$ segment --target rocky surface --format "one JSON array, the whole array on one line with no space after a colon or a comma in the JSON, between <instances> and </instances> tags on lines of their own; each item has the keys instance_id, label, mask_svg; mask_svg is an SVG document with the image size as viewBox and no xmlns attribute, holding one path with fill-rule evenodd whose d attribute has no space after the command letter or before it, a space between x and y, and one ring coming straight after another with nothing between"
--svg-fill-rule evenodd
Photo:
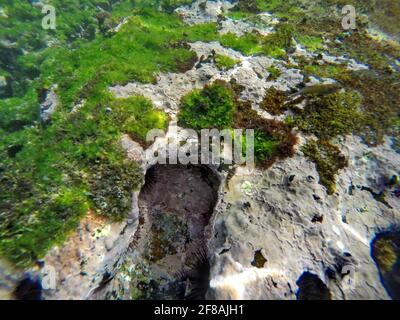
<instances>
[{"instance_id":1,"label":"rocky surface","mask_svg":"<svg viewBox=\"0 0 400 320\"><path fill-rule=\"evenodd\" d=\"M389 298L380 280L377 268L370 254L370 243L378 232L389 229L399 221L399 200L392 192L387 197L388 205L378 201L365 188L381 192L383 187L382 181L393 175L398 175L399 159L395 151L390 148L389 142L371 150L355 136L349 136L338 144L349 160L349 166L338 175L336 195L328 196L326 189L318 183L319 177L314 164L306 160L300 149L307 139L303 136L295 157L276 163L270 170L248 172L243 168L239 168L228 184L218 207L213 233L217 238L210 241L209 248L211 255L211 276L209 297L220 299L295 299L299 288L298 279L306 272L316 276L326 285L332 299L385 299ZM209 56L212 51L241 60L235 68L226 72L219 72L211 62L184 74L173 74L161 75L157 84L151 86L135 84L110 89L120 97L132 94L142 94L149 98L159 107L176 114L179 100L186 92L217 79L234 80L245 88L240 99L252 102L253 108L267 118L273 117L258 107L266 89L273 86L283 91L295 90L304 80L299 70L288 68L281 62L265 57L247 57L222 47L217 43L195 43L190 46L199 56ZM180 11L188 23L199 23L218 19L195 4ZM346 63L351 71L369 68L347 58L322 55L321 62L333 64ZM269 81L267 68L272 65L279 69L282 74L274 81ZM263 267L254 267L255 252L261 252L266 261ZM293 55L314 55L298 45ZM332 79L312 79L309 85L317 83L333 83Z\"/></svg>"},{"instance_id":2,"label":"rocky surface","mask_svg":"<svg viewBox=\"0 0 400 320\"><path fill-rule=\"evenodd\" d=\"M338 179L337 194L328 197L325 188L318 184L318 175L313 164L307 161L299 151L294 158L276 163L269 171L248 173L240 169L230 182L224 201L228 203L229 209L223 210L218 214L215 233L220 234L220 239L210 242L215 251L213 261L211 287L210 295L214 298L228 299L232 298L249 299L294 299L298 287L296 283L303 272L309 272L316 275L328 286L333 299L385 299L389 298L380 281L378 271L370 253L370 243L378 232L389 229L398 222L400 205L398 199L392 195L387 200L393 208L376 201L371 194L358 188L349 195L349 184L360 186L371 185L375 190L379 190L382 178L398 171L399 159L387 144L372 150L369 149L354 137L348 137L343 143L350 159L350 166L341 172ZM263 268L255 268L251 263L254 259L255 251L263 249L266 262ZM367 155L380 160L375 163L365 159ZM352 270L351 275L342 278L342 271ZM225 247L230 249L223 254L219 254Z\"/></svg>"},{"instance_id":3,"label":"rocky surface","mask_svg":"<svg viewBox=\"0 0 400 320\"><path fill-rule=\"evenodd\" d=\"M237 168L235 173L225 184L226 173L220 172L221 185L213 217L209 224L207 250L210 262L210 287L206 297L216 299L295 299L300 286L299 278L306 272L316 276L326 285L331 299L390 299L380 280L378 270L370 254L370 244L376 234L398 224L400 217L400 202L392 190L385 190L384 180L394 175L399 176L400 157L390 146L389 141L377 148L368 148L358 137L348 136L337 143L349 161L349 166L338 173L336 194L330 196L325 188L318 183L319 177L315 165L304 157L300 148L309 138L301 135L295 156L278 162L266 171ZM107 298L112 291L123 298L130 298L133 273L141 251L133 244L139 225L138 193L134 193L133 200L134 208L128 220L120 223L110 223L90 214L82 222L80 227L63 246L53 248L44 259L45 265L54 267L57 272L56 290L46 290L44 296L49 299L74 299ZM240 98L251 103L262 117L281 119L285 116L275 117L258 107L267 89L273 86L281 91L296 92L301 86L319 83L332 83L332 79L313 79L307 84L296 65L261 56L245 56L238 52L223 47L217 42L206 43L198 42L189 44L199 59L199 64L185 73L159 74L156 84L131 83L109 89L117 97L122 98L140 94L150 99L156 107L165 110L174 121L178 112L180 98L192 90L219 79L229 81L233 79L244 88ZM233 6L229 1L202 2L197 0L193 5L176 10L188 24L219 22L221 34L230 32L240 35L255 28L262 34L268 34L277 20L264 13L265 27L259 28L249 23L220 18L220 14ZM144 173L151 167L144 159L144 149L125 135L121 142L129 158L142 164ZM234 68L226 71L219 70L213 61L204 62L200 57L209 57L216 53L229 56L240 61ZM349 69L362 69L367 67L347 58L322 55L320 63L347 63ZM42 117L46 119L55 107L54 90L50 90L43 108ZM281 74L274 80L269 80L269 66L277 68ZM293 55L314 56L299 45ZM377 200L374 194L385 191L386 203Z\"/></svg>"},{"instance_id":4,"label":"rocky surface","mask_svg":"<svg viewBox=\"0 0 400 320\"><path fill-rule=\"evenodd\" d=\"M90 213L82 221L76 232L60 247L55 247L48 253L43 262L47 269L54 269L55 273L55 283L54 287L44 288L44 298L49 299L86 299L90 298L97 288L112 278L123 262L127 248L133 237L138 225L138 212L137 193L133 197L133 210L130 216L126 221L119 223L111 223Z\"/></svg>"},{"instance_id":5,"label":"rocky surface","mask_svg":"<svg viewBox=\"0 0 400 320\"><path fill-rule=\"evenodd\" d=\"M51 117L51 115L55 112L58 105L58 98L56 93L57 87L56 83L49 89L45 92L44 97L40 104L40 116L43 121L48 121Z\"/></svg>"},{"instance_id":6,"label":"rocky surface","mask_svg":"<svg viewBox=\"0 0 400 320\"><path fill-rule=\"evenodd\" d=\"M273 26L277 24L280 21L268 13L262 13L257 15L260 22L256 25L250 22L241 20L235 20L222 15L235 6L235 1L196 1L191 5L182 7L177 9L176 12L182 17L184 21L190 25L213 22L218 22L220 34L226 34L230 33L238 36L242 36L246 33L256 32L262 35L269 35L273 30Z\"/></svg>"},{"instance_id":7,"label":"rocky surface","mask_svg":"<svg viewBox=\"0 0 400 320\"><path fill-rule=\"evenodd\" d=\"M125 86L116 86L109 89L119 98L125 98L134 95L142 95L151 100L155 106L169 113L174 119L179 109L179 104L182 97L186 94L195 89L199 89L203 88L205 84L212 82L218 79L228 81L235 79L237 84L241 85L244 89L241 95L241 99L247 101L251 101L256 109L258 105L262 100L265 94L265 90L273 86L277 89L283 91L289 91L295 88L303 82L303 77L298 69L287 68L282 62L271 58L260 56L244 56L240 53L231 49L224 48L217 42L206 43L202 42L190 43L192 50L196 53L198 57L209 57L214 53L228 56L240 61L234 68L226 71L220 71L212 61L208 62L203 62L199 61L196 67L184 73L175 73L159 74L156 84L150 84L130 83ZM268 67L274 66L280 70L281 74L276 80L272 81L267 80L269 76Z\"/></svg>"}]
</instances>

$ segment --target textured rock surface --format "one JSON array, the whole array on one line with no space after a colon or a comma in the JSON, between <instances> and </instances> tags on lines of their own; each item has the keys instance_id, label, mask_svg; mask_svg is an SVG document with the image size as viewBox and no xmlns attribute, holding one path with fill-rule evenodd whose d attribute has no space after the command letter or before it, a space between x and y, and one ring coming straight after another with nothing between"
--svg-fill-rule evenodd
<instances>
[{"instance_id":1,"label":"textured rock surface","mask_svg":"<svg viewBox=\"0 0 400 320\"><path fill-rule=\"evenodd\" d=\"M76 232L60 247L54 247L46 256L44 260L44 265L55 269L55 288L49 288L49 290L44 290L44 299L86 299L90 298L97 288L108 280L112 278L123 262L127 248L138 226L137 194L133 196L133 211L126 221L119 223L111 223L97 217L93 214L89 214L81 223Z\"/></svg>"},{"instance_id":2,"label":"textured rock surface","mask_svg":"<svg viewBox=\"0 0 400 320\"><path fill-rule=\"evenodd\" d=\"M58 98L56 93L57 85L53 85L45 94L44 100L40 103L40 116L43 121L48 121L51 117L51 116L55 111L58 105Z\"/></svg>"},{"instance_id":3,"label":"textured rock surface","mask_svg":"<svg viewBox=\"0 0 400 320\"><path fill-rule=\"evenodd\" d=\"M392 209L377 201L367 192L356 189L351 196L348 191L350 183L361 186L372 185L375 190L379 190L379 181L396 171L400 163L398 157L386 144L371 151L355 138L349 137L343 143L350 159L350 166L339 174L337 193L328 197L325 188L318 184L318 175L313 164L304 159L300 151L294 158L276 163L271 169L265 172L255 172L248 174L240 169L230 182L224 201L229 204L227 210L221 210L216 223L215 232L221 238L210 243L215 252L212 271L211 292L213 298L272 299L293 299L298 288L296 282L303 272L308 271L316 275L327 284L333 299L376 299L389 298L380 281L377 269L370 255L370 243L377 232L388 229L399 221L399 200L393 196L387 197ZM265 268L259 269L252 266L255 250L264 249L266 261ZM342 278L340 273L347 268L354 271L351 275L353 285L349 285L349 276ZM366 154L377 159L377 162L366 161ZM323 222L312 222L315 216L323 217ZM225 248L231 248L225 254L218 255ZM294 176L293 181L289 183L289 178Z\"/></svg>"},{"instance_id":4,"label":"textured rock surface","mask_svg":"<svg viewBox=\"0 0 400 320\"><path fill-rule=\"evenodd\" d=\"M328 288L332 299L389 299L380 279L377 268L370 254L370 243L376 234L398 224L400 217L400 201L389 189L386 195L387 204L377 201L365 187L379 194L384 188L382 181L393 175L399 175L400 157L391 147L389 141L377 148L369 148L356 137L350 136L338 142L340 148L349 160L349 166L338 174L336 194L329 196L326 189L318 183L319 177L315 165L306 159L300 150L308 138L301 136L295 157L276 163L266 171L248 171L244 168L237 168L236 173L218 194L219 198L215 213L216 218L210 225L212 233L208 245L211 267L211 279L208 297L219 299L295 299L299 288L298 281L304 271L316 275ZM49 299L62 298L75 299L102 298L108 290L95 290L117 273L116 282L111 283L110 290L116 287L129 291L130 277L118 271L139 224L139 212L136 193L133 212L126 222L112 224L90 215L82 221L81 226L62 247L53 248L45 258L45 265L53 266L58 273L56 290L45 291L45 297ZM241 61L232 70L220 71L213 62L202 63L185 73L159 74L157 84L131 83L110 88L114 95L121 98L133 95L142 95L150 99L155 106L168 112L175 121L181 97L191 91L217 79L234 80L245 87L240 99L252 102L253 108L266 118L275 118L258 107L267 89L273 87L286 92L299 90L300 85L305 85L303 77L295 64L290 64L267 57L255 56L247 57L216 42L208 43L198 42L189 44L199 57L211 55L213 51ZM204 9L200 0L193 5L177 10L187 23L219 22L221 34L231 32L240 35L257 27L245 22L219 19L219 14L233 5L228 1L208 2ZM143 159L144 150L125 135L121 142L129 158L142 164L145 172L149 166ZM347 63L349 69L363 69L367 67L345 58L322 55L320 63ZM276 21L265 13L266 26L258 31L267 34ZM281 73L275 81L268 80L270 66L277 68ZM298 44L294 55L314 56ZM255 264L257 252L261 252L265 262L263 266ZM331 79L313 79L307 84L332 83ZM55 103L48 103L49 111ZM350 275L342 276L350 269Z\"/></svg>"},{"instance_id":5,"label":"textured rock surface","mask_svg":"<svg viewBox=\"0 0 400 320\"><path fill-rule=\"evenodd\" d=\"M220 71L213 62L201 63L194 68L184 73L175 73L159 74L157 84L150 84L130 83L125 86L117 86L110 88L117 98L122 98L134 95L142 95L151 100L156 107L164 110L174 117L179 110L179 104L180 100L184 95L193 90L203 88L205 84L220 79L227 81L235 79L238 84L245 87L241 95L241 99L253 102L254 107L262 112L257 106L262 100L265 94L265 90L273 86L277 89L283 91L290 91L303 82L303 77L298 69L286 68L282 62L271 58L265 57L251 56L247 57L231 49L227 49L223 47L217 42L206 43L202 42L198 42L190 44L193 51L195 51L198 57L207 56L211 55L213 51L220 54L229 56L240 61L237 66L230 70L226 71ZM280 70L281 74L275 81L268 81L269 72L267 68L273 65ZM268 117L267 113L263 114Z\"/></svg>"},{"instance_id":6,"label":"textured rock surface","mask_svg":"<svg viewBox=\"0 0 400 320\"><path fill-rule=\"evenodd\" d=\"M337 193L329 197L325 188L318 183L319 178L314 163L308 162L300 150L293 158L278 162L270 170L248 172L240 167L221 197L213 234L219 236L208 244L212 257L210 298L225 299L295 299L299 288L297 282L305 271L317 276L327 285L332 299L385 299L389 298L380 281L378 271L370 255L370 244L376 233L390 228L399 221L399 200L390 192L387 201L391 208L375 199L370 192L362 191L363 186L381 192L382 179L398 174L399 158L387 143L371 150L356 137L349 136L339 143L341 148L349 160L349 166L339 174L337 182ZM217 43L193 43L191 48L200 56L207 56L213 51L230 56L241 61L235 68L226 72L220 72L210 63L180 75L172 74L160 75L159 83L150 87L136 84L111 89L119 96L127 96L131 94L142 94L149 98L158 106L176 114L179 99L187 92L215 79L234 80L245 87L241 99L253 102L253 108L267 118L273 117L257 107L267 89L272 86L283 91L291 91L304 81L298 69L289 69L281 62L265 57L246 57L236 52L223 48ZM196 4L180 11L188 23L216 21L216 17L199 10ZM349 69L358 70L368 68L346 58L323 55L320 63L347 63ZM262 250L266 262L263 268L254 267L252 263L258 250ZM276 81L269 81L267 68L272 65L282 72ZM313 55L298 46L294 55ZM330 79L314 79L312 83L333 83ZM303 136L297 150L307 141Z\"/></svg>"}]
</instances>

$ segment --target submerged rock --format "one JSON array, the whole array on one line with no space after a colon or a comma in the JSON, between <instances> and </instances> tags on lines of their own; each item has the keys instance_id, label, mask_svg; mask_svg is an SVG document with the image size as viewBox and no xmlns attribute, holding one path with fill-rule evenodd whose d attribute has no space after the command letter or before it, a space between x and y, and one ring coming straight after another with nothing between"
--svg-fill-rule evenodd
<instances>
[{"instance_id":1,"label":"submerged rock","mask_svg":"<svg viewBox=\"0 0 400 320\"><path fill-rule=\"evenodd\" d=\"M59 104L58 98L56 92L57 88L57 84L55 84L49 88L44 94L42 99L40 102L40 116L42 120L42 121L46 121L50 120L52 115L56 110Z\"/></svg>"}]
</instances>

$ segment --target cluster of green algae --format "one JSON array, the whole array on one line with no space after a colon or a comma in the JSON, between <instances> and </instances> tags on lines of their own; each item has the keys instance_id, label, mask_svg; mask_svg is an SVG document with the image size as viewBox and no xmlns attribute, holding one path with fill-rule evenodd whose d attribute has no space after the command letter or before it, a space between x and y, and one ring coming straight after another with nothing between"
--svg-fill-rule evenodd
<instances>
[{"instance_id":1,"label":"cluster of green algae","mask_svg":"<svg viewBox=\"0 0 400 320\"><path fill-rule=\"evenodd\" d=\"M35 69L34 76L28 82L19 80L13 73L10 79L13 87L12 96L3 96L1 102L2 115L0 119L1 140L0 147L0 181L2 192L0 196L0 253L19 266L27 266L44 255L53 244L63 242L68 233L76 228L80 220L90 208L101 214L117 220L126 216L130 209L132 190L139 188L143 179L141 170L137 164L127 161L119 142L121 134L129 134L142 143L148 130L155 128L165 129L169 118L163 112L155 110L149 101L141 97L117 99L109 93L108 86L132 81L152 82L159 71L178 71L192 67L194 54L186 48L175 45L188 29L177 16L158 11L152 1L142 1L133 5L128 1L122 1L109 8L113 28L127 12L131 16L118 33L102 32L104 25L96 26L94 38L87 38L79 34L72 38L71 30L63 31L62 26L54 32L55 43L50 47L34 47L30 44L15 44L27 51L24 56L18 56L12 67L26 73L24 69L31 67ZM59 23L66 19L79 30L85 19L94 20L99 11L95 1L81 1L77 7L69 7L69 11L60 11ZM7 22L9 30L19 30L33 24L33 28L26 28L26 39L42 26L36 24L37 14L23 21L20 15L34 10L21 4L12 4L4 8L5 12L19 12L16 16L9 15ZM54 83L58 84L59 107L49 123L45 123L39 120L38 98ZM190 37L197 40L198 28L189 29ZM2 56L2 67L9 63L8 56ZM72 113L73 106L81 103L83 107ZM73 15L87 7L86 15Z\"/></svg>"},{"instance_id":2,"label":"cluster of green algae","mask_svg":"<svg viewBox=\"0 0 400 320\"><path fill-rule=\"evenodd\" d=\"M330 193L334 192L336 171L345 165L339 150L319 129L333 130L340 136L356 131L374 144L380 143L385 134L392 134L399 122L398 107L392 104L399 97L392 85L392 96L379 94L383 78L386 85L396 83L398 76L389 66L400 53L390 44L377 44L366 35L365 29L348 32L342 30L337 16L329 14L333 5L340 9L340 1L332 1L328 4L306 4L302 1L239 1L248 4L248 8L239 6L225 15L256 21L258 12L269 11L282 20L274 33L266 37L252 32L240 37L230 34L219 36L216 24L211 23L190 27L185 26L177 16L159 12L152 1L137 1L134 6L127 1L119 1L115 8L108 8L111 14L93 21L92 17L98 14L92 1L84 8L91 8L85 16L76 15L77 7L67 11L77 20L67 25L88 26L83 33L57 29L59 43L50 48L36 48L29 42L32 53L11 61L22 75L30 74L30 81L16 81L10 98L2 99L4 114L0 119L2 138L0 151L1 157L1 184L8 191L1 195L0 252L19 265L26 265L43 256L50 246L63 240L68 232L74 228L90 206L98 212L120 220L129 210L128 198L132 189L139 187L142 179L137 165L124 161L123 152L117 142L120 135L125 132L140 141L147 129L166 126L167 116L150 108L134 114L137 107L151 103L135 96L129 102L113 98L107 90L108 85L122 84L132 81L153 82L155 73L162 71L185 71L194 63L194 55L182 43L195 40L209 41L218 40L223 45L240 51L245 54L264 54L279 59L287 60L296 40L311 51L322 52L324 40L330 39L327 49L332 54L345 54L371 66L373 75L347 71L344 66L317 64L313 61L299 61L306 76L324 73L342 83L348 90L343 94L356 96L354 89L362 94L362 102L350 106L350 112L358 116L352 120L355 127L346 127L349 111L340 94L312 98L303 112L295 112L294 118L287 118L288 125L318 136L318 144L313 139L304 149L305 154L316 163L323 183ZM257 129L256 149L261 163L270 165L277 154L283 157L293 153L294 138L289 128L278 122L272 125L258 118L248 105L237 103L232 127L245 124ZM49 124L38 123L37 94L49 88L52 83L58 83L61 106ZM132 13L126 25L116 34L111 29L128 12ZM86 100L84 107L75 115L69 114L73 105ZM185 1L164 1L164 7L168 10ZM229 68L233 62L220 57L219 68ZM334 121L327 116L333 109L340 116ZM316 112L312 105L325 105L326 100L332 103ZM140 115L147 125L143 127L134 118ZM123 113L130 104L133 116ZM370 91L366 77L376 86ZM30 32L29 28L25 39L29 39L37 27ZM17 17L16 30L22 27ZM8 65L10 61L2 61L2 67ZM272 77L278 77L280 72L273 72ZM333 45L339 39L343 45ZM385 103L383 110L377 101ZM358 117L360 108L365 115ZM21 15L29 8L21 8ZM283 107L278 93L278 104ZM329 123L318 123L321 119Z\"/></svg>"},{"instance_id":3,"label":"cluster of green algae","mask_svg":"<svg viewBox=\"0 0 400 320\"><path fill-rule=\"evenodd\" d=\"M288 126L284 123L279 121L263 119L252 109L250 104L239 100L239 95L242 87L220 80L218 80L201 90L195 90L189 93L181 99L181 110L178 116L180 126L194 129L198 131L202 129L212 129L216 128L221 130L225 129L229 130L236 129L255 129L254 151L256 163L258 166L266 168L273 164L276 159L294 155L294 147L297 142L297 138ZM246 144L245 138L241 141L245 156Z\"/></svg>"}]
</instances>

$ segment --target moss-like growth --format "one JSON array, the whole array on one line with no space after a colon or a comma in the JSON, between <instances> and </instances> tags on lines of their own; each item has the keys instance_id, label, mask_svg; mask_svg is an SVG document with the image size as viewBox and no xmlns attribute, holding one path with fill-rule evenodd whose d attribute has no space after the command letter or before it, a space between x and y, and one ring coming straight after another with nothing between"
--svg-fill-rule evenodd
<instances>
[{"instance_id":1,"label":"moss-like growth","mask_svg":"<svg viewBox=\"0 0 400 320\"><path fill-rule=\"evenodd\" d=\"M400 15L400 4L398 1L386 0L382 0L375 3L374 9L371 14L371 18L372 22L377 24L382 30L394 36L399 37L400 33L400 26L398 22L398 18Z\"/></svg>"},{"instance_id":2,"label":"moss-like growth","mask_svg":"<svg viewBox=\"0 0 400 320\"><path fill-rule=\"evenodd\" d=\"M217 128L218 129L255 129L254 151L257 165L266 168L273 164L278 159L282 159L294 155L294 147L297 142L297 137L292 133L290 128L284 123L279 121L263 119L253 110L249 104L238 100L238 96L240 88L233 89L231 84L221 81L217 81L212 84L207 86L202 90L196 90L182 98L181 112L179 114L179 126L191 128L196 130ZM246 143L244 135L242 141L245 150Z\"/></svg>"},{"instance_id":3,"label":"moss-like growth","mask_svg":"<svg viewBox=\"0 0 400 320\"><path fill-rule=\"evenodd\" d=\"M391 73L366 70L353 72L348 70L346 65L326 64L321 65L315 62L308 63L302 60L301 65L306 76L312 75L322 77L328 77L336 79L340 83L342 88L350 89L358 92L361 98L360 105L360 109L362 116L357 118L358 127L355 131L368 145L375 146L381 144L384 140L385 135L396 137L396 131L397 119L400 112L400 105L396 102L400 100L400 90L397 84L400 79L397 73Z\"/></svg>"},{"instance_id":4,"label":"moss-like growth","mask_svg":"<svg viewBox=\"0 0 400 320\"><path fill-rule=\"evenodd\" d=\"M308 134L313 134L320 138L328 139L336 136L349 134L360 128L360 124L363 118L360 108L361 99L359 94L356 92L338 92L336 93L319 96L314 95L310 96L308 102L303 110L295 110L296 115L294 121L298 128Z\"/></svg>"},{"instance_id":5,"label":"moss-like growth","mask_svg":"<svg viewBox=\"0 0 400 320\"><path fill-rule=\"evenodd\" d=\"M259 167L266 168L270 167L277 159L283 159L294 155L294 147L297 143L297 137L285 123L279 121L261 118L256 111L254 111L248 103L238 102L238 106L235 118L235 128L248 129L255 129L255 139L254 144L256 163Z\"/></svg>"},{"instance_id":6,"label":"moss-like growth","mask_svg":"<svg viewBox=\"0 0 400 320\"><path fill-rule=\"evenodd\" d=\"M261 9L260 2L259 0L239 0L238 2L232 9L233 12L237 12L254 13L259 13Z\"/></svg>"},{"instance_id":7,"label":"moss-like growth","mask_svg":"<svg viewBox=\"0 0 400 320\"><path fill-rule=\"evenodd\" d=\"M279 59L286 58L287 54L293 47L294 42L293 41L294 29L292 25L287 23L281 23L276 28L275 32L267 36L263 36L257 32L247 33L243 36L239 37L232 33L225 34L220 37L220 42L223 46L231 48L241 52L246 55L259 54L261 53Z\"/></svg>"},{"instance_id":8,"label":"moss-like growth","mask_svg":"<svg viewBox=\"0 0 400 320\"><path fill-rule=\"evenodd\" d=\"M148 99L138 96L140 97L132 97L125 99L116 99L111 104L111 116L116 124L121 125L121 130L131 136L134 140L139 142L143 146L147 146L146 137L149 130L156 129L166 130L168 123L168 117L166 113L162 111L154 109L152 103Z\"/></svg>"},{"instance_id":9,"label":"moss-like growth","mask_svg":"<svg viewBox=\"0 0 400 320\"><path fill-rule=\"evenodd\" d=\"M266 168L270 166L277 158L272 158L274 155L278 146L279 146L279 141L272 135L265 132L261 129L254 129L254 153L256 165L262 167ZM247 149L246 135L247 134L243 133L241 142L242 144L242 149L243 157L245 157Z\"/></svg>"},{"instance_id":10,"label":"moss-like growth","mask_svg":"<svg viewBox=\"0 0 400 320\"><path fill-rule=\"evenodd\" d=\"M285 93L276 89L272 87L267 90L265 97L260 105L261 108L267 111L271 114L274 115L280 115L284 113L287 109L284 104L286 97Z\"/></svg>"},{"instance_id":11,"label":"moss-like growth","mask_svg":"<svg viewBox=\"0 0 400 320\"><path fill-rule=\"evenodd\" d=\"M250 55L262 52L263 47L262 44L263 36L255 33L247 33L243 36L239 37L232 33L221 35L220 39L220 43L224 46L241 52L246 55Z\"/></svg>"},{"instance_id":12,"label":"moss-like growth","mask_svg":"<svg viewBox=\"0 0 400 320\"><path fill-rule=\"evenodd\" d=\"M229 84L222 81L217 81L212 84L207 86L202 90L196 90L183 97L181 101L181 110L179 114L179 125L197 130L209 128L224 129L231 128L234 120L235 108L234 93Z\"/></svg>"},{"instance_id":13,"label":"moss-like growth","mask_svg":"<svg viewBox=\"0 0 400 320\"><path fill-rule=\"evenodd\" d=\"M267 70L269 73L269 75L268 80L273 81L279 78L281 74L281 71L279 69L272 65L273 66L268 67Z\"/></svg>"},{"instance_id":14,"label":"moss-like growth","mask_svg":"<svg viewBox=\"0 0 400 320\"><path fill-rule=\"evenodd\" d=\"M55 193L51 195L44 196L27 180L2 176L2 186L7 186L11 189L1 196L1 209L5 214L4 218L0 222L1 241L0 242L0 251L2 255L8 258L19 267L26 267L31 262L45 255L48 250L55 244L59 244L63 242L70 231L78 226L80 220L86 213L89 207L89 204L84 194L85 188L64 187L60 189ZM18 196L21 202L14 205L5 201L9 192L19 192ZM34 196L39 195L38 199L26 197L28 193Z\"/></svg>"},{"instance_id":15,"label":"moss-like growth","mask_svg":"<svg viewBox=\"0 0 400 320\"><path fill-rule=\"evenodd\" d=\"M328 194L333 194L336 190L336 175L339 170L345 168L347 165L347 159L341 153L338 147L332 144L326 140L310 140L302 149L303 153L309 160L314 162L318 171L320 178L319 182L327 188Z\"/></svg>"},{"instance_id":16,"label":"moss-like growth","mask_svg":"<svg viewBox=\"0 0 400 320\"><path fill-rule=\"evenodd\" d=\"M312 52L314 52L318 50L323 48L323 39L320 37L313 36L309 35L300 35L296 37L296 40L308 50Z\"/></svg>"},{"instance_id":17,"label":"moss-like growth","mask_svg":"<svg viewBox=\"0 0 400 320\"><path fill-rule=\"evenodd\" d=\"M171 13L178 7L191 4L194 1L192 0L163 0L159 1L154 1L154 3L155 5L160 4L162 9L166 11Z\"/></svg>"},{"instance_id":18,"label":"moss-like growth","mask_svg":"<svg viewBox=\"0 0 400 320\"><path fill-rule=\"evenodd\" d=\"M400 59L400 50L399 45L395 46L383 41L376 41L371 38L366 31L358 31L342 37L342 45L330 48L331 53L335 55L341 55L345 54L354 58L358 61L371 66L374 69L380 71L388 71L389 64L394 62L394 59Z\"/></svg>"},{"instance_id":19,"label":"moss-like growth","mask_svg":"<svg viewBox=\"0 0 400 320\"><path fill-rule=\"evenodd\" d=\"M396 249L395 243L390 239L383 237L379 239L374 243L374 254L379 266L380 270L384 274L392 270L397 261L398 253Z\"/></svg>"},{"instance_id":20,"label":"moss-like growth","mask_svg":"<svg viewBox=\"0 0 400 320\"><path fill-rule=\"evenodd\" d=\"M132 207L132 192L138 188L142 184L143 176L141 169L136 163L129 161L119 161L116 163L103 163L93 166L93 171L89 180L90 184L90 197L93 202L94 207L98 214L107 216L115 220L121 220L127 216Z\"/></svg>"},{"instance_id":21,"label":"moss-like growth","mask_svg":"<svg viewBox=\"0 0 400 320\"><path fill-rule=\"evenodd\" d=\"M374 146L381 144L384 140L384 136L387 135L395 137L398 136L399 128L398 120L400 112L400 92L399 84L400 78L398 74L380 74L379 77L376 73L368 71L363 71L345 74L339 78L344 85L361 93L362 97L362 104L363 116L361 125L361 129L358 133L364 140L368 144Z\"/></svg>"},{"instance_id":22,"label":"moss-like growth","mask_svg":"<svg viewBox=\"0 0 400 320\"><path fill-rule=\"evenodd\" d=\"M17 84L12 94L18 96L2 101L2 115L0 122L0 132L4 138L0 142L0 208L2 215L0 222L0 251L2 256L21 266L26 266L45 255L46 251L56 243L61 243L69 233L77 227L80 219L91 209L112 219L120 219L129 212L131 192L141 184L141 169L134 164L124 163L125 153L118 145L122 134L127 133L143 144L148 129L165 128L167 117L163 112L154 110L149 101L140 97L117 100L109 93L109 86L133 81L153 82L155 73L187 69L193 65L193 53L186 46L171 46L171 43L180 43L186 39L200 39L203 35L213 39L213 28L206 26L187 27L177 16L158 12L151 1L137 2L121 1L117 3L118 11L108 10L112 16L107 18L118 23L128 10L132 15L117 33L103 35L99 33L94 37L79 36L79 41L63 38L50 47L39 52L32 52L32 47L17 42L18 47L26 49L23 66L35 66L35 70L28 78L36 77L26 88ZM38 95L53 83L58 83L57 93L60 104L50 123L45 126L38 123ZM72 24L81 32L80 19L88 14L94 14L104 10L89 6L87 11L70 4L58 4L66 9L60 11L55 39L64 34L63 26ZM21 23L14 20L15 16L0 20L9 26L3 30L20 30ZM29 12L30 4L19 9L20 13ZM80 103L84 101L80 108L71 113L72 107ZM67 23L60 23L68 15L74 18ZM31 29L26 29L26 40L40 37L28 37ZM9 62L11 66L17 67L18 61ZM19 31L16 38L24 40ZM42 21L35 14L34 21Z\"/></svg>"},{"instance_id":23,"label":"moss-like growth","mask_svg":"<svg viewBox=\"0 0 400 320\"><path fill-rule=\"evenodd\" d=\"M239 61L228 56L222 55L216 55L215 58L215 63L218 69L223 70L228 70L233 68Z\"/></svg>"},{"instance_id":24,"label":"moss-like growth","mask_svg":"<svg viewBox=\"0 0 400 320\"><path fill-rule=\"evenodd\" d=\"M287 55L285 54L292 49L294 44L293 40L294 32L294 28L291 24L287 23L280 23L276 28L275 33L268 35L265 39L263 43L263 53L269 56L276 58L283 58Z\"/></svg>"},{"instance_id":25,"label":"moss-like growth","mask_svg":"<svg viewBox=\"0 0 400 320\"><path fill-rule=\"evenodd\" d=\"M302 69L306 76L316 76L324 78L330 78L337 79L344 76L347 72L347 68L346 65L340 64L330 64L328 63L320 64L316 62L312 62L304 65L303 65Z\"/></svg>"},{"instance_id":26,"label":"moss-like growth","mask_svg":"<svg viewBox=\"0 0 400 320\"><path fill-rule=\"evenodd\" d=\"M64 239L67 234L77 226L80 218L91 208L110 217L116 211L115 219L128 210L124 199L120 208L117 200L122 189L123 198L128 197L128 189L139 184L137 168L125 165L123 151L116 147L121 134L125 133L142 143L148 128L165 127L166 115L151 108L149 102L142 98L116 100L109 95L108 86L135 81L146 83L153 82L158 72L182 72L192 68L196 57L187 46L187 42L220 40L222 44L248 54L264 53L283 59L293 46L293 37L311 50L320 49L322 38L330 39L326 44L330 54L348 56L369 65L372 72L349 74L343 66L310 64L304 67L306 73L339 79L344 86L360 92L362 96L362 116L350 105L358 99L342 97L343 93L325 94L312 97L303 111L296 110L290 124L322 138L349 133L358 127L357 133L372 146L381 143L385 135L392 135L398 144L399 87L398 66L394 61L400 57L398 46L388 41L376 41L369 36L360 22L358 30L344 33L335 10L345 3L341 0L330 0L327 5L303 1L300 7L298 0L276 1L241 1L232 14L252 22L257 21L255 13L267 11L286 22L279 25L275 33L265 37L257 33L249 33L240 38L232 34L219 36L216 23L188 26L176 15L157 11L159 6L170 13L178 5L190 3L190 0L134 1L109 1L83 0L78 3L53 0L52 4L59 9L57 16L57 30L43 30L40 26L42 15L40 10L34 10L31 2L9 1L2 6L2 15L7 14L6 18L0 20L0 38L8 39L0 44L0 74L7 79L6 87L1 91L0 144L0 235L0 250L3 256L21 265L26 265L43 256L48 248ZM256 132L256 151L259 163L269 165L279 156L284 157L292 153L295 138L288 127L278 122L260 120L250 106L238 105L227 88L224 94L215 94L224 101L221 105L214 104L216 115L205 113L209 121L195 123L199 127L216 127L214 120L220 115L221 122L215 122L222 127L233 128L237 122L240 128L254 128ZM59 107L50 124L43 126L38 122L38 98L42 91L54 83L58 84ZM396 12L396 5L387 0L382 1L376 9L372 0L350 0L359 8L372 14L372 20L387 30L398 27L392 23L397 16L392 14L382 14L382 8ZM109 198L104 194L92 168L97 168L101 176L118 186ZM131 16L117 33L112 30L126 16L126 12L131 12ZM71 115L69 111L84 98L86 102L81 109ZM103 211L99 200L102 196L106 200L108 209ZM122 181L125 174L132 174L135 181L127 179L126 186ZM121 181L112 181L113 172ZM202 102L208 100L201 96L197 101ZM278 73L272 73L272 80L278 77ZM226 106L228 114L222 112Z\"/></svg>"}]
</instances>

